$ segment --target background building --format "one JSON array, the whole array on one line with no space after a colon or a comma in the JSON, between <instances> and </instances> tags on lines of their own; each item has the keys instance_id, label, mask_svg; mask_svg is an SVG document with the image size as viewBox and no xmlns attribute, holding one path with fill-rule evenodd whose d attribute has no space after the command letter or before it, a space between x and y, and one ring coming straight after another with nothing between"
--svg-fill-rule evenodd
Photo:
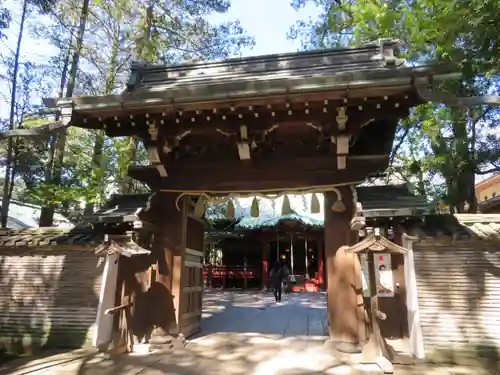
<instances>
[{"instance_id":1,"label":"background building","mask_svg":"<svg viewBox=\"0 0 500 375\"><path fill-rule=\"evenodd\" d=\"M476 184L476 196L480 212L485 213L493 213L500 212L500 174L497 174Z\"/></svg>"}]
</instances>

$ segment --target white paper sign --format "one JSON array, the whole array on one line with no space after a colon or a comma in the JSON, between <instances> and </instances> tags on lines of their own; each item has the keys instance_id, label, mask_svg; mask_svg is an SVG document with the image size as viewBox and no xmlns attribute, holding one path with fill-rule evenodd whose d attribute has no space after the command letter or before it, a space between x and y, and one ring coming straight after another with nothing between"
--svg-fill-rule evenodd
<instances>
[{"instance_id":1,"label":"white paper sign","mask_svg":"<svg viewBox=\"0 0 500 375\"><path fill-rule=\"evenodd\" d=\"M394 297L394 286L392 270L391 255L389 254L375 254L375 260L374 264L377 284L377 296L382 297Z\"/></svg>"},{"instance_id":2,"label":"white paper sign","mask_svg":"<svg viewBox=\"0 0 500 375\"><path fill-rule=\"evenodd\" d=\"M362 280L363 296L366 297L370 297L370 293L369 274L369 268L367 258L367 254L364 253L360 254L361 272L362 270L361 276Z\"/></svg>"}]
</instances>

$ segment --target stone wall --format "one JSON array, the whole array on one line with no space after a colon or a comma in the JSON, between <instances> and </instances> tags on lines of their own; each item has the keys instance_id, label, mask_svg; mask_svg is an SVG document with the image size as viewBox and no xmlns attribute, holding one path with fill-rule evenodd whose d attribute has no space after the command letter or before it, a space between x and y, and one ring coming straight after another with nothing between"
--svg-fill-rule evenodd
<instances>
[{"instance_id":1,"label":"stone wall","mask_svg":"<svg viewBox=\"0 0 500 375\"><path fill-rule=\"evenodd\" d=\"M427 240L414 245L415 262L421 325L422 327L426 357L432 360L443 362L462 363L480 362L499 363L500 351L500 245L494 241L480 240L447 241Z\"/></svg>"},{"instance_id":2,"label":"stone wall","mask_svg":"<svg viewBox=\"0 0 500 375\"><path fill-rule=\"evenodd\" d=\"M16 352L32 352L42 348L78 348L91 346L91 342L99 298L101 276L104 264L94 255L92 247L85 250L68 250L62 245L51 249L15 248L10 249L0 248L0 349Z\"/></svg>"}]
</instances>

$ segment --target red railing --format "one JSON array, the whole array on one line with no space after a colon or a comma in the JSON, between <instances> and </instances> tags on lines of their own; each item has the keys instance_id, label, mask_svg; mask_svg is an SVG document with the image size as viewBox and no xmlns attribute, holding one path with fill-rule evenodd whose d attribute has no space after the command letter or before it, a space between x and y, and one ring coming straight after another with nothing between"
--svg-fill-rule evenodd
<instances>
[{"instance_id":1,"label":"red railing","mask_svg":"<svg viewBox=\"0 0 500 375\"><path fill-rule=\"evenodd\" d=\"M204 279L207 279L210 272L213 279L253 279L261 277L261 271L254 267L247 267L236 265L225 265L223 266L204 266L203 275Z\"/></svg>"}]
</instances>

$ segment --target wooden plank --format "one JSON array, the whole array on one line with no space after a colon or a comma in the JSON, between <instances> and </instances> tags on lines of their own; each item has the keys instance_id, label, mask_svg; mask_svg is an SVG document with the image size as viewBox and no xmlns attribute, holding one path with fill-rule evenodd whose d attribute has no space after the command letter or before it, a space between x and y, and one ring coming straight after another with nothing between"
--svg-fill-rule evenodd
<instances>
[{"instance_id":1,"label":"wooden plank","mask_svg":"<svg viewBox=\"0 0 500 375\"><path fill-rule=\"evenodd\" d=\"M191 312L183 314L183 317L187 319L198 318L196 317L201 317L202 313L202 311L200 310L196 310Z\"/></svg>"},{"instance_id":2,"label":"wooden plank","mask_svg":"<svg viewBox=\"0 0 500 375\"><path fill-rule=\"evenodd\" d=\"M200 292L203 291L203 287L201 286L187 286L182 289L183 294L184 293L196 292Z\"/></svg>"},{"instance_id":3,"label":"wooden plank","mask_svg":"<svg viewBox=\"0 0 500 375\"><path fill-rule=\"evenodd\" d=\"M201 259L203 256L203 252L196 250L188 248L185 249L186 254L187 254L200 257Z\"/></svg>"},{"instance_id":4,"label":"wooden plank","mask_svg":"<svg viewBox=\"0 0 500 375\"><path fill-rule=\"evenodd\" d=\"M129 175L134 178L164 191L196 191L203 190L209 192L220 193L270 190L282 191L284 185L290 189L308 189L311 185L318 186L325 186L335 184L351 184L364 181L368 175L374 174L387 167L387 160L376 160L348 161L346 170L336 170L336 159L332 156L329 160L329 166L323 169L316 163L317 159L309 158L308 163L300 168L295 164L296 159L291 157L286 164L269 162L265 165L252 161L250 165L229 163L221 163L215 168L202 167L186 169L178 168L178 164L174 164L169 168L170 177L163 179L158 178L157 171L142 167L133 167L129 169ZM293 174L287 167L290 163L294 165ZM205 176L201 181L199 175Z\"/></svg>"},{"instance_id":5,"label":"wooden plank","mask_svg":"<svg viewBox=\"0 0 500 375\"><path fill-rule=\"evenodd\" d=\"M200 258L200 257L187 254L185 254L185 262L202 263L202 258Z\"/></svg>"},{"instance_id":6,"label":"wooden plank","mask_svg":"<svg viewBox=\"0 0 500 375\"><path fill-rule=\"evenodd\" d=\"M185 267L192 268L203 268L203 264L202 263L194 262L185 261L184 264Z\"/></svg>"},{"instance_id":7,"label":"wooden plank","mask_svg":"<svg viewBox=\"0 0 500 375\"><path fill-rule=\"evenodd\" d=\"M198 217L193 214L189 213L188 216L188 218L191 220L195 220L193 221L199 222L199 223L204 225L205 223L202 218Z\"/></svg>"},{"instance_id":8,"label":"wooden plank","mask_svg":"<svg viewBox=\"0 0 500 375\"><path fill-rule=\"evenodd\" d=\"M173 261L173 266L172 289L174 308L177 321L177 333L182 333L184 307L186 302L182 294L182 289L184 285L185 276L184 257L185 251L175 253ZM186 199L182 198L181 201L181 223L179 230L181 230L181 248L186 248L187 220L187 204Z\"/></svg>"},{"instance_id":9,"label":"wooden plank","mask_svg":"<svg viewBox=\"0 0 500 375\"><path fill-rule=\"evenodd\" d=\"M31 137L29 136L35 137L44 135L48 135L54 132L63 130L71 125L66 122L57 121L37 127L25 129L15 129L3 132L0 133L0 141L12 137Z\"/></svg>"}]
</instances>

